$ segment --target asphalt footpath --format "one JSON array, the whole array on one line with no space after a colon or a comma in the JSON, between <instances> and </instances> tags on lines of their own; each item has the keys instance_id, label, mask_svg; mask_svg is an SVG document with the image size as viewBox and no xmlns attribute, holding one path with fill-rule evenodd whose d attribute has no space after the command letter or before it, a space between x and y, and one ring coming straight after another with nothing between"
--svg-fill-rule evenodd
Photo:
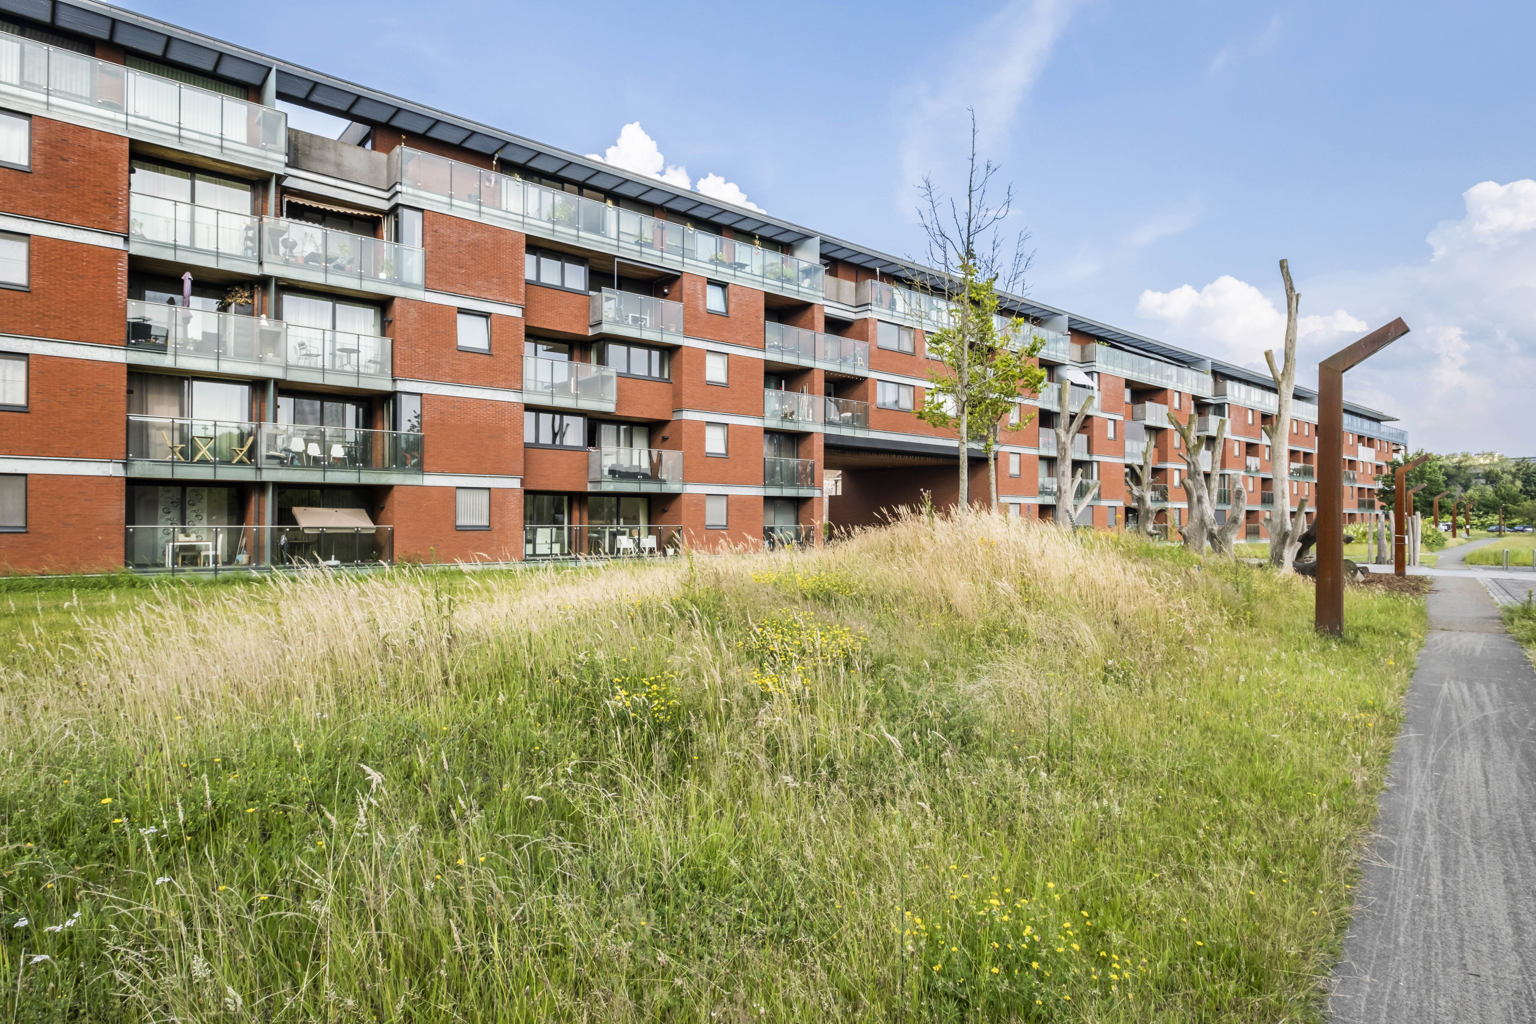
<instances>
[{"instance_id":1,"label":"asphalt footpath","mask_svg":"<svg viewBox=\"0 0 1536 1024\"><path fill-rule=\"evenodd\" d=\"M1523 650L1508 636L1484 584L1472 576L1436 575L1428 601L1430 628L1406 700L1406 716L1380 803L1379 831L1366 858L1351 925L1332 982L1328 1013L1333 1024L1424 1022L1536 1022L1536 673Z\"/></svg>"}]
</instances>

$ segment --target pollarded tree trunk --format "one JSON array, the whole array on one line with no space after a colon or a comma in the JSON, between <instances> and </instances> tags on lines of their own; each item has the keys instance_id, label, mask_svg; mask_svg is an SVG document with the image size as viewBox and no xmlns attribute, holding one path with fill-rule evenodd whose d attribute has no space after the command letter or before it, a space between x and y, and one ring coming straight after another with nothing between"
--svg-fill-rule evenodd
<instances>
[{"instance_id":1,"label":"pollarded tree trunk","mask_svg":"<svg viewBox=\"0 0 1536 1024\"><path fill-rule=\"evenodd\" d=\"M1059 384L1059 411L1055 431L1057 440L1056 499L1053 515L1055 524L1068 527L1075 525L1081 510L1093 501L1100 483L1094 480L1080 503L1076 499L1076 491L1082 480L1081 472L1073 472L1072 442L1086 421L1093 402L1093 395L1088 395L1076 415L1070 413L1071 383L1063 379Z\"/></svg>"},{"instance_id":2,"label":"pollarded tree trunk","mask_svg":"<svg viewBox=\"0 0 1536 1024\"><path fill-rule=\"evenodd\" d=\"M1155 446L1149 438L1144 445L1143 457L1140 464L1127 464L1127 486L1135 505L1138 520L1137 531L1147 537L1153 536L1155 511L1154 507L1155 489L1152 466L1155 453Z\"/></svg>"},{"instance_id":3,"label":"pollarded tree trunk","mask_svg":"<svg viewBox=\"0 0 1536 1024\"><path fill-rule=\"evenodd\" d=\"M1184 546L1198 554L1203 554L1212 541L1217 529L1214 515L1216 482L1220 477L1220 463L1226 431L1226 418L1221 418L1212 452L1212 465L1209 471L1203 469L1199 459L1205 448L1205 437L1197 432L1198 416L1192 408L1186 420L1181 422L1171 410L1167 417L1182 442L1180 454L1186 464L1183 485L1187 496L1188 516L1184 531Z\"/></svg>"},{"instance_id":4,"label":"pollarded tree trunk","mask_svg":"<svg viewBox=\"0 0 1536 1024\"><path fill-rule=\"evenodd\" d=\"M1211 545L1213 553L1224 556L1231 555L1234 550L1236 533L1241 528L1246 517L1246 491L1243 486L1241 474L1235 472L1223 475L1228 479L1232 498L1227 521L1212 532Z\"/></svg>"},{"instance_id":5,"label":"pollarded tree trunk","mask_svg":"<svg viewBox=\"0 0 1536 1024\"><path fill-rule=\"evenodd\" d=\"M1278 392L1277 413L1273 422L1263 428L1269 437L1275 496L1275 506L1268 520L1271 564L1285 572L1291 569L1306 525L1304 497L1293 516L1290 507L1290 468L1289 439L1291 431L1291 413L1296 371L1296 342L1300 294L1295 291L1287 260L1283 259L1279 263L1287 298L1287 319L1282 367L1276 366L1273 350L1266 350L1265 358Z\"/></svg>"}]
</instances>

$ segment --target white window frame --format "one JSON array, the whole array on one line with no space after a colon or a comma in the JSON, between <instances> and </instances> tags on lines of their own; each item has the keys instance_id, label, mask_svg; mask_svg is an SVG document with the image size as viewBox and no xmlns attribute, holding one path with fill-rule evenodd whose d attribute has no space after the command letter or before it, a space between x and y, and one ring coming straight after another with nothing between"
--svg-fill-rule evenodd
<instances>
[{"instance_id":1,"label":"white window frame","mask_svg":"<svg viewBox=\"0 0 1536 1024\"><path fill-rule=\"evenodd\" d=\"M29 396L30 372L29 357L25 354L0 352L0 366L20 366L19 379L19 387L8 393L5 387L9 378L7 374L0 373L0 411L16 412L29 410Z\"/></svg>"},{"instance_id":2,"label":"white window frame","mask_svg":"<svg viewBox=\"0 0 1536 1024\"><path fill-rule=\"evenodd\" d=\"M490 500L491 490L487 488L455 488L455 529L462 531L484 531L490 529Z\"/></svg>"},{"instance_id":3,"label":"white window frame","mask_svg":"<svg viewBox=\"0 0 1536 1024\"><path fill-rule=\"evenodd\" d=\"M1117 421L1109 418L1106 422L1107 439L1112 440L1116 439L1117 427Z\"/></svg>"},{"instance_id":4,"label":"white window frame","mask_svg":"<svg viewBox=\"0 0 1536 1024\"><path fill-rule=\"evenodd\" d=\"M19 290L30 290L30 246L31 236L7 232L0 232L0 245L8 243L15 243L20 245L22 254L21 261L21 275L19 279L0 278L0 288Z\"/></svg>"},{"instance_id":5,"label":"white window frame","mask_svg":"<svg viewBox=\"0 0 1536 1024\"><path fill-rule=\"evenodd\" d=\"M27 171L31 170L30 160L32 136L31 132L32 120L30 116L7 110L0 110L0 120L16 122L22 126L23 139L21 161L6 160L4 154L0 152L0 167Z\"/></svg>"},{"instance_id":6,"label":"white window frame","mask_svg":"<svg viewBox=\"0 0 1536 1024\"><path fill-rule=\"evenodd\" d=\"M877 381L877 408L910 412L915 410L915 390L913 385L887 381ZM894 401L887 401L883 396L888 393L888 389L895 389L895 396Z\"/></svg>"},{"instance_id":7,"label":"white window frame","mask_svg":"<svg viewBox=\"0 0 1536 1024\"><path fill-rule=\"evenodd\" d=\"M729 385L729 358L727 353L706 351L705 356L705 369L704 376L706 383L717 385Z\"/></svg>"},{"instance_id":8,"label":"white window frame","mask_svg":"<svg viewBox=\"0 0 1536 1024\"><path fill-rule=\"evenodd\" d=\"M27 518L28 481L27 475L9 474L0 474L0 509L4 509L5 492L12 488L19 488L19 497L20 519L12 521L0 520L0 533L23 533L28 531ZM14 500L14 494L10 496Z\"/></svg>"},{"instance_id":9,"label":"white window frame","mask_svg":"<svg viewBox=\"0 0 1536 1024\"><path fill-rule=\"evenodd\" d=\"M1008 455L1008 473L1010 477L1016 478L1021 476L1021 454L1017 452L1010 452Z\"/></svg>"}]
</instances>

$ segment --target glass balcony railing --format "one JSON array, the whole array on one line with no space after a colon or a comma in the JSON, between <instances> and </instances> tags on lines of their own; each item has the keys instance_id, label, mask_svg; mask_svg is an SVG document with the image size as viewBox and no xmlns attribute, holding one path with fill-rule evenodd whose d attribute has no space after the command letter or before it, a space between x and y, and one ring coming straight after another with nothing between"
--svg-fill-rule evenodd
<instances>
[{"instance_id":1,"label":"glass balcony railing","mask_svg":"<svg viewBox=\"0 0 1536 1024\"><path fill-rule=\"evenodd\" d=\"M1211 416L1204 416L1197 419L1196 428L1197 435L1209 436L1214 437L1221 429L1225 421L1225 417Z\"/></svg>"},{"instance_id":2,"label":"glass balcony railing","mask_svg":"<svg viewBox=\"0 0 1536 1024\"><path fill-rule=\"evenodd\" d=\"M1260 492L1259 509L1273 509L1275 503L1274 490L1264 490Z\"/></svg>"},{"instance_id":3,"label":"glass balcony railing","mask_svg":"<svg viewBox=\"0 0 1536 1024\"><path fill-rule=\"evenodd\" d=\"M392 369L390 339L293 325L278 320L128 300L127 339L129 361L137 365L175 366L190 369L358 386L390 387Z\"/></svg>"},{"instance_id":4,"label":"glass balcony railing","mask_svg":"<svg viewBox=\"0 0 1536 1024\"><path fill-rule=\"evenodd\" d=\"M1091 365L1102 371L1128 379L1205 397L1212 395L1213 383L1209 373L1160 361L1143 355L1100 344L1079 346L1077 361L1084 365Z\"/></svg>"},{"instance_id":5,"label":"glass balcony railing","mask_svg":"<svg viewBox=\"0 0 1536 1024\"><path fill-rule=\"evenodd\" d=\"M770 425L806 430L822 423L825 399L811 394L773 389L764 389L764 418Z\"/></svg>"},{"instance_id":6,"label":"glass balcony railing","mask_svg":"<svg viewBox=\"0 0 1536 1024\"><path fill-rule=\"evenodd\" d=\"M1311 480L1315 479L1315 469L1312 465L1291 463L1289 467L1290 474L1290 478L1294 480Z\"/></svg>"},{"instance_id":7,"label":"glass balcony railing","mask_svg":"<svg viewBox=\"0 0 1536 1024\"><path fill-rule=\"evenodd\" d=\"M258 471L283 476L287 470L299 475L362 481L370 475L421 475L423 442L421 433L243 421L236 422L132 415L127 418L127 459L152 475L252 478Z\"/></svg>"},{"instance_id":8,"label":"glass balcony railing","mask_svg":"<svg viewBox=\"0 0 1536 1024\"><path fill-rule=\"evenodd\" d=\"M260 220L255 216L133 193L130 198L129 240L131 250L182 262L233 269L254 273L258 264L257 238Z\"/></svg>"},{"instance_id":9,"label":"glass balcony railing","mask_svg":"<svg viewBox=\"0 0 1536 1024\"><path fill-rule=\"evenodd\" d=\"M1350 470L1344 470L1342 473L1342 482L1346 484L1356 484L1358 481L1358 472Z\"/></svg>"},{"instance_id":10,"label":"glass balcony railing","mask_svg":"<svg viewBox=\"0 0 1536 1024\"><path fill-rule=\"evenodd\" d=\"M677 555L684 548L684 535L681 526L656 524L642 525L597 525L529 524L524 526L524 558L530 560L579 558L647 557L663 557Z\"/></svg>"},{"instance_id":11,"label":"glass balcony railing","mask_svg":"<svg viewBox=\"0 0 1536 1024\"><path fill-rule=\"evenodd\" d=\"M402 195L417 202L543 237L569 241L625 257L671 267L686 268L708 276L818 301L823 297L823 270L819 262L804 260L757 245L644 214L401 146L391 156L395 180L400 182Z\"/></svg>"},{"instance_id":12,"label":"glass balcony railing","mask_svg":"<svg viewBox=\"0 0 1536 1024\"><path fill-rule=\"evenodd\" d=\"M269 171L281 171L286 165L287 124L284 112L70 51L66 51L0 31L0 105L124 135L131 138Z\"/></svg>"},{"instance_id":13,"label":"glass balcony railing","mask_svg":"<svg viewBox=\"0 0 1536 1024\"><path fill-rule=\"evenodd\" d=\"M1318 419L1318 408L1316 404L1298 400L1293 400L1291 410L1293 419L1298 419L1316 423Z\"/></svg>"},{"instance_id":14,"label":"glass balcony railing","mask_svg":"<svg viewBox=\"0 0 1536 1024\"><path fill-rule=\"evenodd\" d=\"M814 488L816 484L816 470L814 460L790 458L779 458L769 457L764 459L764 486L770 488Z\"/></svg>"},{"instance_id":15,"label":"glass balcony railing","mask_svg":"<svg viewBox=\"0 0 1536 1024\"><path fill-rule=\"evenodd\" d=\"M840 431L863 431L869 429L869 405L865 402L827 396L824 400L824 425L827 430Z\"/></svg>"},{"instance_id":16,"label":"glass balcony railing","mask_svg":"<svg viewBox=\"0 0 1536 1024\"><path fill-rule=\"evenodd\" d=\"M855 306L868 307L870 314L907 321L928 331L937 331L950 323L950 303L946 296L925 293L893 282L866 280L858 283L855 292Z\"/></svg>"},{"instance_id":17,"label":"glass balcony railing","mask_svg":"<svg viewBox=\"0 0 1536 1024\"><path fill-rule=\"evenodd\" d=\"M606 288L591 295L589 324L593 333L601 332L676 344L680 343L684 333L683 306L681 302Z\"/></svg>"},{"instance_id":18,"label":"glass balcony railing","mask_svg":"<svg viewBox=\"0 0 1536 1024\"><path fill-rule=\"evenodd\" d=\"M1245 458L1245 471L1249 474L1256 474L1261 472L1261 458L1250 456Z\"/></svg>"},{"instance_id":19,"label":"glass balcony railing","mask_svg":"<svg viewBox=\"0 0 1536 1024\"><path fill-rule=\"evenodd\" d=\"M854 306L856 302L857 287L855 283L826 275L824 279L823 298L827 302L848 306Z\"/></svg>"},{"instance_id":20,"label":"glass balcony railing","mask_svg":"<svg viewBox=\"0 0 1536 1024\"><path fill-rule=\"evenodd\" d=\"M617 374L612 368L533 356L524 356L523 393L525 403L608 411L615 410L617 396Z\"/></svg>"},{"instance_id":21,"label":"glass balcony railing","mask_svg":"<svg viewBox=\"0 0 1536 1024\"><path fill-rule=\"evenodd\" d=\"M1054 429L1042 429L1039 438L1038 451L1041 456L1054 457L1058 455L1060 450L1057 436ZM1074 459L1085 459L1089 457L1089 440L1087 436L1080 434L1072 438L1071 451Z\"/></svg>"},{"instance_id":22,"label":"glass balcony railing","mask_svg":"<svg viewBox=\"0 0 1536 1024\"><path fill-rule=\"evenodd\" d=\"M1406 431L1399 428L1387 426L1386 424L1346 412L1343 417L1343 430L1350 432L1387 440L1393 443L1406 446L1408 439Z\"/></svg>"},{"instance_id":23,"label":"glass balcony railing","mask_svg":"<svg viewBox=\"0 0 1536 1024\"><path fill-rule=\"evenodd\" d=\"M818 529L812 524L787 524L764 525L764 537L765 547L770 550L788 548L806 548L814 546Z\"/></svg>"},{"instance_id":24,"label":"glass balcony railing","mask_svg":"<svg viewBox=\"0 0 1536 1024\"><path fill-rule=\"evenodd\" d=\"M774 322L766 322L765 327L765 358L774 361L817 366L822 368L863 374L867 371L869 347L867 342L835 336Z\"/></svg>"},{"instance_id":25,"label":"glass balcony railing","mask_svg":"<svg viewBox=\"0 0 1536 1024\"><path fill-rule=\"evenodd\" d=\"M1092 412L1100 412L1100 400L1098 392L1079 386L1072 386L1070 394L1071 411L1074 416L1082 406L1086 395L1089 399L1088 409ZM1043 386L1036 399L1036 403L1041 409L1060 412L1060 390L1058 382L1048 382Z\"/></svg>"},{"instance_id":26,"label":"glass balcony railing","mask_svg":"<svg viewBox=\"0 0 1536 1024\"><path fill-rule=\"evenodd\" d=\"M1237 381L1223 379L1216 382L1214 386L1214 397L1223 398L1234 404L1272 414L1278 412L1278 397L1275 393Z\"/></svg>"},{"instance_id":27,"label":"glass balcony railing","mask_svg":"<svg viewBox=\"0 0 1536 1024\"><path fill-rule=\"evenodd\" d=\"M1043 478L1038 481L1038 495L1044 501L1054 502L1059 493L1055 477ZM1074 492L1074 501L1082 501L1095 487L1098 481L1082 480L1077 483Z\"/></svg>"},{"instance_id":28,"label":"glass balcony railing","mask_svg":"<svg viewBox=\"0 0 1536 1024\"><path fill-rule=\"evenodd\" d=\"M602 490L679 490L683 481L683 459L681 451L641 448L602 447L589 449L588 472L589 487Z\"/></svg>"},{"instance_id":29,"label":"glass balcony railing","mask_svg":"<svg viewBox=\"0 0 1536 1024\"><path fill-rule=\"evenodd\" d=\"M1144 423L1147 427L1164 428L1172 428L1168 417L1169 411L1165 404L1147 402L1134 405L1132 412L1133 421Z\"/></svg>"},{"instance_id":30,"label":"glass balcony railing","mask_svg":"<svg viewBox=\"0 0 1536 1024\"><path fill-rule=\"evenodd\" d=\"M1144 441L1137 441L1127 440L1124 446L1126 463L1131 463L1138 464L1142 461L1147 449L1147 443Z\"/></svg>"},{"instance_id":31,"label":"glass balcony railing","mask_svg":"<svg viewBox=\"0 0 1536 1024\"><path fill-rule=\"evenodd\" d=\"M268 217L261 221L261 251L268 270L278 276L300 279L345 288L394 294L400 292L420 293L424 291L424 254L421 248L287 219Z\"/></svg>"},{"instance_id":32,"label":"glass balcony railing","mask_svg":"<svg viewBox=\"0 0 1536 1024\"><path fill-rule=\"evenodd\" d=\"M296 526L202 525L198 526L132 525L125 526L125 565L140 571L196 572L217 574L222 571L246 571L255 566L296 567L319 564L328 567L373 565L392 561L392 527L303 528Z\"/></svg>"}]
</instances>

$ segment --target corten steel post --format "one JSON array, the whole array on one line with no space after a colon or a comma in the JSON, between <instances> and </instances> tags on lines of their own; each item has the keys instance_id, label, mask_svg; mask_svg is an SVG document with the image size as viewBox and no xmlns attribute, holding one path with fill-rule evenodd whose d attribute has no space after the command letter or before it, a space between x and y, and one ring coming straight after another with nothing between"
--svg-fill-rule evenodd
<instances>
[{"instance_id":1,"label":"corten steel post","mask_svg":"<svg viewBox=\"0 0 1536 1024\"><path fill-rule=\"evenodd\" d=\"M1406 545L1409 492L1406 486L1406 473L1427 461L1429 457L1427 453L1396 468L1395 473L1395 489L1393 542L1394 576L1402 577L1406 575Z\"/></svg>"},{"instance_id":2,"label":"corten steel post","mask_svg":"<svg viewBox=\"0 0 1536 1024\"><path fill-rule=\"evenodd\" d=\"M1439 503L1439 499L1447 494L1449 491L1443 491L1433 497L1433 512L1435 529L1438 531L1440 526Z\"/></svg>"},{"instance_id":3,"label":"corten steel post","mask_svg":"<svg viewBox=\"0 0 1536 1024\"><path fill-rule=\"evenodd\" d=\"M1319 363L1318 409L1317 536L1317 568L1315 598L1315 628L1320 632L1339 634L1343 629L1343 374L1407 333L1409 329L1400 317Z\"/></svg>"},{"instance_id":4,"label":"corten steel post","mask_svg":"<svg viewBox=\"0 0 1536 1024\"><path fill-rule=\"evenodd\" d=\"M1452 539L1458 539L1458 513L1460 502L1460 497L1454 499L1452 504L1450 526L1451 524L1451 535Z\"/></svg>"},{"instance_id":5,"label":"corten steel post","mask_svg":"<svg viewBox=\"0 0 1536 1024\"><path fill-rule=\"evenodd\" d=\"M1464 529L1469 540L1472 529L1472 525L1470 520L1471 502L1470 497L1463 502L1463 517Z\"/></svg>"}]
</instances>

